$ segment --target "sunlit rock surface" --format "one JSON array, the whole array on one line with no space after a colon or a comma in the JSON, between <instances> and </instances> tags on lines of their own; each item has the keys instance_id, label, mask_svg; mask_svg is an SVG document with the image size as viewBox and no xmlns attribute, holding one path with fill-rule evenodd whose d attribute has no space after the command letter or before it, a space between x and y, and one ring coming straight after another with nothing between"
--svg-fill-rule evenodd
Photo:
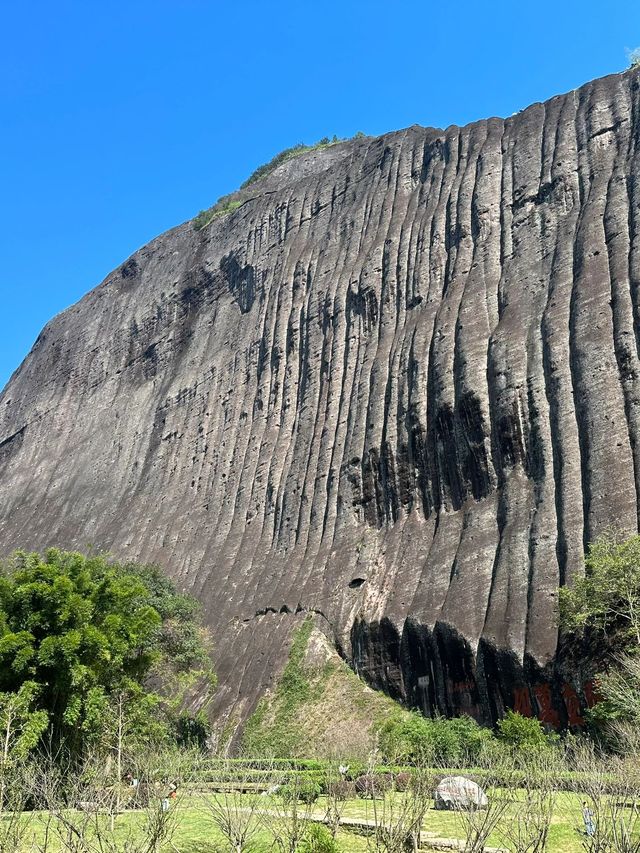
<instances>
[{"instance_id":1,"label":"sunlit rock surface","mask_svg":"<svg viewBox=\"0 0 640 853\"><path fill-rule=\"evenodd\" d=\"M640 161L639 72L633 71L599 80L504 120L495 118L443 131L414 127L378 138L356 139L300 156L243 192L241 207L198 232L187 222L144 246L76 305L50 321L0 397L0 544L5 553L15 547L102 547L121 557L156 561L203 602L216 642L219 711L246 715L283 666L290 634L307 612L366 681L429 712L470 713L487 723L511 706L557 725L578 721L591 692L582 675L557 663L557 589L581 569L584 545L609 524L637 530L639 461Z\"/></svg>"}]
</instances>

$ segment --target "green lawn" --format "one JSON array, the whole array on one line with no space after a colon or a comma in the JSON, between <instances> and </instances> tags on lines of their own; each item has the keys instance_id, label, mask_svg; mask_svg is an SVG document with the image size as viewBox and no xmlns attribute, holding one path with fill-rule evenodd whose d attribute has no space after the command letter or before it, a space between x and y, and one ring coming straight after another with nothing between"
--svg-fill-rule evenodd
<instances>
[{"instance_id":1,"label":"green lawn","mask_svg":"<svg viewBox=\"0 0 640 853\"><path fill-rule=\"evenodd\" d=\"M224 849L224 839L206 809L206 800L217 795L194 792L186 793L181 801L172 807L174 829L170 842L161 849L183 853L205 853ZM557 796L548 847L549 853L578 853L583 850L578 829L582 824L580 799L575 794L563 792ZM110 834L107 817L101 817L97 820L104 827L105 843L102 848L109 853L125 848L125 839L135 836L145 819L145 812L128 811L115 820L115 834ZM429 808L422 829L438 838L461 838L463 833L459 817L456 813L439 811ZM26 829L20 850L29 853L42 850L47 820L44 813L22 815ZM340 849L348 853L364 853L370 846L370 841L364 834L344 830L339 833L337 841ZM343 817L370 820L374 819L374 809L371 800L355 799L344 803ZM256 840L256 850L260 853L269 853L274 850L273 838L263 829ZM49 825L51 840L45 850L55 853L67 849ZM312 808L312 815L322 818L326 809L326 799L320 798ZM503 835L497 831L489 840L490 845L496 847L507 846ZM508 821L513 815L516 806L511 802L502 820ZM507 792L498 789L488 792L489 796L498 798L506 796ZM269 808L269 797L265 797L265 808ZM394 794L397 799L403 794ZM7 822L6 816L0 824ZM4 849L0 838L0 849ZM516 798L523 793L516 792Z\"/></svg>"},{"instance_id":2,"label":"green lawn","mask_svg":"<svg viewBox=\"0 0 640 853\"><path fill-rule=\"evenodd\" d=\"M579 796L568 792L560 792L557 797L549 836L548 853L579 853L583 850L582 837L578 830L582 827L581 804ZM430 807L423 824L423 830L440 838L462 838L462 831L460 817L454 812L440 811ZM373 805L370 800L357 799L346 802L343 814L346 817L365 819L374 819ZM502 833L493 833L488 844L496 847L507 846ZM509 806L503 820L510 820L515 810L515 806ZM499 790L488 792L489 796L504 797L506 792ZM316 812L322 812L324 801L322 797L318 802ZM523 792L509 792L509 796L518 798Z\"/></svg>"}]
</instances>

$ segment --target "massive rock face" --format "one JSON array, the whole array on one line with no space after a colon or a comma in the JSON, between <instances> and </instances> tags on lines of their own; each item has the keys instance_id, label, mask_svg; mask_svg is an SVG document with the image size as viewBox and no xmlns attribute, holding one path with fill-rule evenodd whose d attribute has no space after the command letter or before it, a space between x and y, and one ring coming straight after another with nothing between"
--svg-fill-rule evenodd
<instances>
[{"instance_id":1,"label":"massive rock face","mask_svg":"<svg viewBox=\"0 0 640 853\"><path fill-rule=\"evenodd\" d=\"M242 207L197 232L186 222L137 252L82 301L50 322L0 397L0 541L2 548L95 545L122 557L156 561L202 600L217 643L220 709L245 715L282 667L291 630L308 611L364 679L429 712L468 712L487 722L511 706L556 725L577 721L588 695L579 674L566 675L557 654L557 588L581 570L584 545L610 524L637 530L640 465L639 329L640 309L640 74L633 71L594 82L506 119L492 119L444 131L415 127L374 139L355 139L293 159L242 194Z\"/></svg>"}]
</instances>

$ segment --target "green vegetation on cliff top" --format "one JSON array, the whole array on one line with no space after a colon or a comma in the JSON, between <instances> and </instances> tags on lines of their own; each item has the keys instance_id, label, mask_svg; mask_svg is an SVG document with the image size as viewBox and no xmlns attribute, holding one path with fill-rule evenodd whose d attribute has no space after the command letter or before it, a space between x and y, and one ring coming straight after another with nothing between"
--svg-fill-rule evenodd
<instances>
[{"instance_id":1,"label":"green vegetation on cliff top","mask_svg":"<svg viewBox=\"0 0 640 853\"><path fill-rule=\"evenodd\" d=\"M283 150L276 155L269 161L258 167L240 186L240 190L245 189L270 174L277 168L288 161L306 153L335 145L343 140L335 135L331 138L325 137L312 144L299 143ZM208 225L215 219L228 214L232 212L242 205L242 200L236 197L239 191L220 197L212 207L202 211L192 220L193 228L197 231L201 230ZM358 139L364 137L364 133L358 131L353 138Z\"/></svg>"}]
</instances>

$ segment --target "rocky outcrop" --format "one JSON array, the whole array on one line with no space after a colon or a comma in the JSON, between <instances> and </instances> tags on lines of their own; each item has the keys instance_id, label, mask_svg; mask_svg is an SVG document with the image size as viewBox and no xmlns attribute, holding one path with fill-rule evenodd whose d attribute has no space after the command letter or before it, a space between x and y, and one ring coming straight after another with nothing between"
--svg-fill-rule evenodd
<instances>
[{"instance_id":1,"label":"rocky outcrop","mask_svg":"<svg viewBox=\"0 0 640 853\"><path fill-rule=\"evenodd\" d=\"M442 131L417 127L375 138L355 139L293 159L243 193L241 207L198 232L187 222L143 247L80 302L50 322L0 397L0 540L2 547L101 546L120 556L156 561L203 601L217 644L220 708L246 714L283 665L291 631L307 611L367 681L429 712L469 712L486 722L512 706L557 725L578 721L586 699L583 679L557 662L557 588L581 570L584 545L609 524L637 530L639 473L640 73L633 71L600 80L504 120L496 118Z\"/></svg>"}]
</instances>

